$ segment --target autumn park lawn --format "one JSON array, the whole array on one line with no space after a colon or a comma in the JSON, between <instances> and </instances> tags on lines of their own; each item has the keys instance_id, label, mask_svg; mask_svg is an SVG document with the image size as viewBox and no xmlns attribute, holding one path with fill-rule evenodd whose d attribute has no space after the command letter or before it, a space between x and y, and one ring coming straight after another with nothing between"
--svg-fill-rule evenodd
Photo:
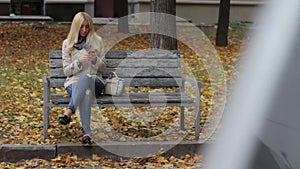
<instances>
[{"instance_id":1,"label":"autumn park lawn","mask_svg":"<svg viewBox=\"0 0 300 169\"><path fill-rule=\"evenodd\" d=\"M62 126L57 123L57 118L64 110L56 108L51 110L49 134L49 139L43 139L43 90L42 77L49 74L49 65L48 54L49 50L61 49L62 42L66 37L69 30L69 24L46 23L43 27L35 29L33 25L40 23L0 23L0 49L1 53L0 58L0 94L0 144L37 144L76 143L80 142L80 138L81 130L78 115L75 115L73 122L70 126ZM245 30L230 30L229 46L225 47L215 47L224 68L224 72L228 85L237 74L235 66L240 54L240 49L244 43ZM185 47L183 44L179 43L179 49L184 59L191 64L192 70L196 78L202 82L201 98L202 100L201 123L202 125L207 122L211 115L208 111L213 104L210 100L211 94L209 81L205 69L192 51ZM110 109L106 109L102 111L103 115L106 119L112 119L109 124L115 129L126 134L126 131L138 132L140 128L148 128L144 124L134 123L120 115L120 113ZM140 35L128 38L117 44L114 49L147 49L149 42L149 35ZM174 110L166 110L158 115L158 122L151 124L158 126L169 126L175 123L179 124L178 117L178 113ZM214 46L214 40L215 29L206 27L204 31L208 36ZM173 161L180 160L193 162L200 159L196 157L184 157L181 159L171 159ZM193 128L191 128L185 139L189 140L193 138ZM130 132L127 136L136 137L151 137L151 135L130 135ZM161 132L159 127L146 129L149 131L153 129L155 131L149 133ZM96 25L97 30L102 26ZM160 159L168 162L169 159ZM157 159L149 159L153 161L157 161ZM110 141L108 137L106 141Z\"/></svg>"}]
</instances>

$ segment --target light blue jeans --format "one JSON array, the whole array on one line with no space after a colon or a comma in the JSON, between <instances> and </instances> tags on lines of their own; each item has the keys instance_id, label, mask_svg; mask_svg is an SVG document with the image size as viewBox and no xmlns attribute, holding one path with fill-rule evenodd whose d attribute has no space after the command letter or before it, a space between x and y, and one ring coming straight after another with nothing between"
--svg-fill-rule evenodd
<instances>
[{"instance_id":1,"label":"light blue jeans","mask_svg":"<svg viewBox=\"0 0 300 169\"><path fill-rule=\"evenodd\" d=\"M94 102L95 104L95 99L101 95L105 87L101 80L99 80L96 76L86 74L88 75L83 75L79 78L78 82L72 84L66 87L67 93L69 94L70 98L68 108L71 109L73 114L75 113L77 107L79 107L80 116L83 134L90 134L91 132L90 124L91 114L91 107Z\"/></svg>"}]
</instances>

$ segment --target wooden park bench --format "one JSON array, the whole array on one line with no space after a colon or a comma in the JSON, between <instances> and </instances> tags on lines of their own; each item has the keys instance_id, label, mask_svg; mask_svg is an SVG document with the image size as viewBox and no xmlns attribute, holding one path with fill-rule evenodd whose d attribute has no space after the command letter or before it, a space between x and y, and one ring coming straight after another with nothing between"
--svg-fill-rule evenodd
<instances>
[{"instance_id":1,"label":"wooden park bench","mask_svg":"<svg viewBox=\"0 0 300 169\"><path fill-rule=\"evenodd\" d=\"M154 50L142 51L122 50L109 50L105 55L107 63L107 67L103 74L103 78L107 77L108 72L115 71L119 77L125 79L125 87L130 87L132 92L128 92L129 90L120 96L116 96L104 95L96 99L98 104L103 107L116 106L180 106L180 128L184 131L184 106L196 106L195 121L195 135L197 140L199 139L200 131L200 82L190 78L186 78L182 76L182 72L180 64L179 51ZM44 101L43 105L44 117L44 138L48 138L48 133L50 109L54 107L67 107L69 100L67 93L63 94L56 92L58 88L63 89L63 85L66 77L63 72L62 67L62 59L61 50L52 50L49 52L50 58L50 76L43 77L43 83L44 89L43 93ZM139 91L139 87L168 88L174 88L173 92L143 92ZM185 92L185 82L192 83L196 88L196 99L194 99Z\"/></svg>"}]
</instances>

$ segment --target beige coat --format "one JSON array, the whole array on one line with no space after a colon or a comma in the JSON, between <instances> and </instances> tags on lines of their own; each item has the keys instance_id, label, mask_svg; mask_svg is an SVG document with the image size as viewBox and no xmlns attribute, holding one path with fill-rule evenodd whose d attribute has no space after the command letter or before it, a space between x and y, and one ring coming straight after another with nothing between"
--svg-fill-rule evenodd
<instances>
[{"instance_id":1,"label":"beige coat","mask_svg":"<svg viewBox=\"0 0 300 169\"><path fill-rule=\"evenodd\" d=\"M102 73L105 68L106 68L106 64L104 55L103 42L101 41L100 49L98 49L97 58L96 62L92 63L93 62L81 63L80 64L79 57L87 53L88 52L84 49L80 50L74 49L72 53L67 55L66 51L67 41L65 40L63 41L62 50L63 68L64 74L68 77L65 81L64 86L66 87L75 82L77 82L80 76L85 74L96 75L104 84L104 81L102 77Z\"/></svg>"}]
</instances>

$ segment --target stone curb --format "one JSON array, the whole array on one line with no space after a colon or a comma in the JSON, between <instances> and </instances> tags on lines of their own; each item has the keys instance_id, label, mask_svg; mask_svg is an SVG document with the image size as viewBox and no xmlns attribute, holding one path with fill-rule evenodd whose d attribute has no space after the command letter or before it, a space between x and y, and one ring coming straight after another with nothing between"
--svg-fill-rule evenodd
<instances>
[{"instance_id":1,"label":"stone curb","mask_svg":"<svg viewBox=\"0 0 300 169\"><path fill-rule=\"evenodd\" d=\"M6 144L2 144L4 145L0 145L0 161L5 161L12 162L19 161L23 159L28 159L39 158L51 160L49 159L56 157L57 154L56 149L56 145L18 145Z\"/></svg>"},{"instance_id":2,"label":"stone curb","mask_svg":"<svg viewBox=\"0 0 300 169\"><path fill-rule=\"evenodd\" d=\"M93 154L104 157L107 157L115 159L123 158L140 157L144 157L145 153L149 154L149 150L161 150L163 156L170 156L179 157L188 154L192 155L201 153L206 147L209 143L187 142L134 142L126 143L114 142L108 143L94 144L90 146L84 146L81 144L72 143L70 144L63 144L41 145L22 145L6 144L0 145L0 161L13 162L30 159L37 158L45 159L49 160L56 157L61 154L71 153L83 158L91 158ZM112 153L115 152L121 152L122 156L118 153Z\"/></svg>"}]
</instances>

